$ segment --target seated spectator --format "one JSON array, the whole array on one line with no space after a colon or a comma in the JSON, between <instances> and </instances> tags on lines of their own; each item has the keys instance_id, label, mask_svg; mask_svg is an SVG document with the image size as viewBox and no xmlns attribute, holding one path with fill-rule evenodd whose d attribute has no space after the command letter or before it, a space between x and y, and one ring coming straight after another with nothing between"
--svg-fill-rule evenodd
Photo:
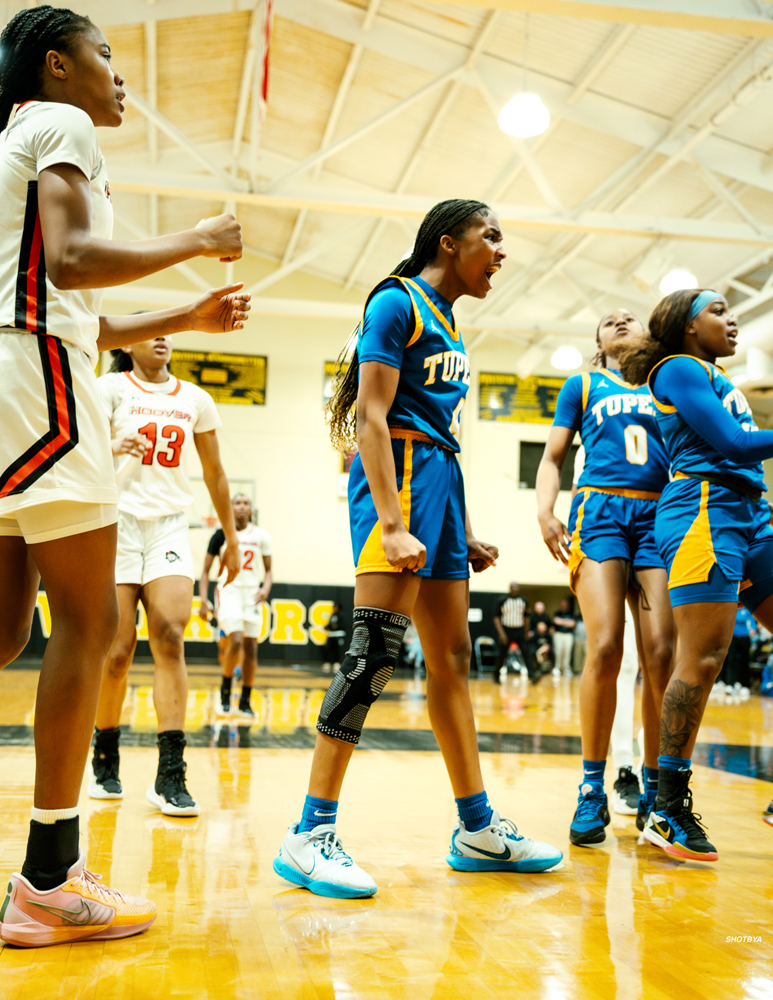
<instances>
[{"instance_id":1,"label":"seated spectator","mask_svg":"<svg viewBox=\"0 0 773 1000\"><path fill-rule=\"evenodd\" d=\"M572 672L571 665L572 649L574 640L573 635L576 625L576 620L571 612L568 599L564 598L560 601L558 610L553 618L553 644L555 656L555 670L566 676L570 676Z\"/></svg>"},{"instance_id":2,"label":"seated spectator","mask_svg":"<svg viewBox=\"0 0 773 1000\"><path fill-rule=\"evenodd\" d=\"M520 589L518 583L512 582L509 588L509 594L498 602L493 619L494 626L499 640L499 648L496 669L497 676L505 662L510 644L515 641L521 650L527 667L531 671L530 655L527 640L529 628L529 610L527 602L520 594Z\"/></svg>"},{"instance_id":3,"label":"seated spectator","mask_svg":"<svg viewBox=\"0 0 773 1000\"><path fill-rule=\"evenodd\" d=\"M553 620L551 616L546 613L545 604L541 601L536 601L534 605L534 609L529 616L530 634L535 630L538 622L543 621L546 625L549 631L552 627Z\"/></svg>"},{"instance_id":4,"label":"seated spectator","mask_svg":"<svg viewBox=\"0 0 773 1000\"><path fill-rule=\"evenodd\" d=\"M553 661L553 650L550 633L547 624L543 621L539 621L529 640L529 647L530 657L534 665L533 670L529 672L533 680L538 680L543 673L551 669Z\"/></svg>"}]
</instances>

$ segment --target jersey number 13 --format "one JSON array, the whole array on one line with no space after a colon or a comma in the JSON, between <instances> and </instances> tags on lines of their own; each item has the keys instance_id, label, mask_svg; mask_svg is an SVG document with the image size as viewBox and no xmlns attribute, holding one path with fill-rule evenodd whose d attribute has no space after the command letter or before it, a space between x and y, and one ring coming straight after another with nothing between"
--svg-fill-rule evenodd
<instances>
[{"instance_id":1,"label":"jersey number 13","mask_svg":"<svg viewBox=\"0 0 773 1000\"><path fill-rule=\"evenodd\" d=\"M146 425L138 430L138 434L145 436L151 444L143 456L142 465L152 465L155 456L160 466L168 468L177 468L180 464L181 451L185 438L185 430L177 425L168 425L162 428L161 437L166 440L161 442L161 446L157 451L158 425L154 422Z\"/></svg>"}]
</instances>

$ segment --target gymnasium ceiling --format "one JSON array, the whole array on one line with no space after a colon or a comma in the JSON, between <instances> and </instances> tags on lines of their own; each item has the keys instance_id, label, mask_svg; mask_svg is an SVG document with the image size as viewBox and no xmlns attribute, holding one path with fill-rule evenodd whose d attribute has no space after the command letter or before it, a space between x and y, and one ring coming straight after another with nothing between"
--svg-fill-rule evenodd
<instances>
[{"instance_id":1,"label":"gymnasium ceiling","mask_svg":"<svg viewBox=\"0 0 773 1000\"><path fill-rule=\"evenodd\" d=\"M727 292L745 329L743 347L755 346L755 373L773 349L773 7L771 0L498 0L468 3L398 0L275 0L267 113L260 137L251 108L263 4L243 0L70 0L105 30L130 91L123 128L99 133L108 164L120 238L186 227L205 215L236 207L260 281L253 288L259 312L355 317L364 294L411 246L418 219L441 197L473 197L492 202L504 226L509 259L486 302L459 304L469 350L508 341L517 345L519 375L545 369L554 348L572 342L589 358L596 321L609 309L625 305L645 318L659 297L658 282L673 267L687 267L705 285ZM537 91L552 113L549 131L528 141L508 138L496 125L498 110L523 86L528 26L528 89ZM124 288L114 296L126 302L174 303L207 283L194 261L172 280L157 279ZM308 282L317 298L290 296L286 279L297 270L326 280ZM4 20L25 4L0 1Z\"/></svg>"}]
</instances>

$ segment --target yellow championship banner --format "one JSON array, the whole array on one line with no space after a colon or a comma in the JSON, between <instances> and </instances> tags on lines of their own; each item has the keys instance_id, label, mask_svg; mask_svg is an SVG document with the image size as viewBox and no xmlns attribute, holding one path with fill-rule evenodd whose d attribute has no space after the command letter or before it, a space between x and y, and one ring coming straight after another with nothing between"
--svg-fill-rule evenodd
<instances>
[{"instance_id":1,"label":"yellow championship banner","mask_svg":"<svg viewBox=\"0 0 773 1000\"><path fill-rule=\"evenodd\" d=\"M267 356L226 354L222 353L175 350L169 366L172 373L180 379L189 381L205 389L212 397L216 403L227 404L265 405L267 374Z\"/></svg>"},{"instance_id":2,"label":"yellow championship banner","mask_svg":"<svg viewBox=\"0 0 773 1000\"><path fill-rule=\"evenodd\" d=\"M558 377L530 376L523 380L514 374L492 373L479 373L479 419L484 420L538 423L552 424L554 416L557 397L566 379Z\"/></svg>"}]
</instances>

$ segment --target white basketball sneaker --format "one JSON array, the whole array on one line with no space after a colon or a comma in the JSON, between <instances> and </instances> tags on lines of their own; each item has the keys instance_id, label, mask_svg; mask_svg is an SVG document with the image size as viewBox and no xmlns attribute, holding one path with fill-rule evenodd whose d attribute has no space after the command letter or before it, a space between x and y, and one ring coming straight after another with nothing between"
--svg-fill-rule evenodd
<instances>
[{"instance_id":1,"label":"white basketball sneaker","mask_svg":"<svg viewBox=\"0 0 773 1000\"><path fill-rule=\"evenodd\" d=\"M373 896L377 890L376 884L344 851L333 824L319 825L310 831L298 832L298 823L288 828L279 853L273 863L274 872L285 879L309 890L318 895L339 898L359 898Z\"/></svg>"},{"instance_id":2,"label":"white basketball sneaker","mask_svg":"<svg viewBox=\"0 0 773 1000\"><path fill-rule=\"evenodd\" d=\"M457 871L479 872L486 871L541 872L556 866L563 858L562 851L547 844L530 840L519 833L515 825L509 819L501 819L498 813L494 810L489 826L475 832L468 831L460 819L457 823L451 837L450 852L446 859L448 864Z\"/></svg>"}]
</instances>

